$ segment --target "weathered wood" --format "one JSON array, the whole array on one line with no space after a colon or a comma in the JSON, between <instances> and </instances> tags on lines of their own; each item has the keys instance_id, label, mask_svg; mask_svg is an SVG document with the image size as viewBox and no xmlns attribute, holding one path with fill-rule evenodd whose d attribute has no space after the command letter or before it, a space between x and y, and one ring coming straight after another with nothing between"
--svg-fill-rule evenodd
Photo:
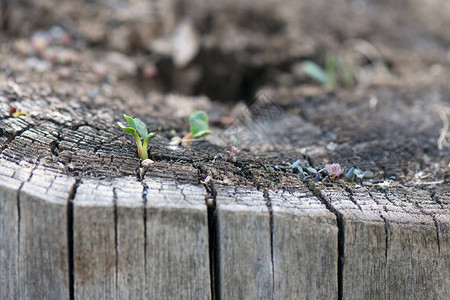
<instances>
[{"instance_id":1,"label":"weathered wood","mask_svg":"<svg viewBox=\"0 0 450 300\"><path fill-rule=\"evenodd\" d=\"M5 299L17 299L19 296L18 264L19 242L19 215L17 202L19 190L22 184L20 180L13 178L15 171L14 167L20 167L12 163L5 163L3 160L0 166L0 253L0 287L0 298Z\"/></svg>"},{"instance_id":2,"label":"weathered wood","mask_svg":"<svg viewBox=\"0 0 450 300\"><path fill-rule=\"evenodd\" d=\"M179 182L166 174L162 178L147 178L142 182L146 188L146 250L145 257L146 299L211 299L207 213L205 201L206 191L202 186ZM181 172L196 174L192 168L181 168Z\"/></svg>"},{"instance_id":3,"label":"weathered wood","mask_svg":"<svg viewBox=\"0 0 450 300\"><path fill-rule=\"evenodd\" d=\"M291 192L269 192L268 196L271 202L273 213L273 254L274 276L274 299L291 299L297 296L308 299L336 299L338 295L337 268L338 254L338 230L335 215L326 209L325 205L313 196L311 192L304 187L298 185L298 190Z\"/></svg>"},{"instance_id":4,"label":"weathered wood","mask_svg":"<svg viewBox=\"0 0 450 300\"><path fill-rule=\"evenodd\" d=\"M32 175L28 181L24 183L20 191L19 200L20 209L19 248L19 286L21 297L26 298L34 298L65 299L69 293L70 287L69 278L67 220L67 205L68 197L73 187L75 180L54 173L42 167L38 167L32 171Z\"/></svg>"},{"instance_id":5,"label":"weathered wood","mask_svg":"<svg viewBox=\"0 0 450 300\"><path fill-rule=\"evenodd\" d=\"M220 264L219 270L220 294L220 299L269 299L273 297L273 271L271 247L271 235L270 216L262 192L250 187L246 187L239 190L232 186L220 186L216 186L217 193L216 202L219 248L218 252Z\"/></svg>"},{"instance_id":6,"label":"weathered wood","mask_svg":"<svg viewBox=\"0 0 450 300\"><path fill-rule=\"evenodd\" d=\"M117 179L114 183L114 193L116 209L116 243L117 265L117 299L146 299L145 294L146 284L145 267L146 227L144 215L143 185L132 178Z\"/></svg>"},{"instance_id":7,"label":"weathered wood","mask_svg":"<svg viewBox=\"0 0 450 300\"><path fill-rule=\"evenodd\" d=\"M440 252L436 232L436 228L431 216L425 214L418 209L416 204L425 202L412 198L408 201L405 196L401 196L401 191L394 189L381 193L377 190L362 188L355 188L348 191L335 187L318 187L320 193L337 213L340 221L339 226L342 257L341 265L342 295L344 299L357 297L383 299L412 298L424 298L445 299L449 279L445 276L449 261L447 253ZM417 191L410 196L416 197L421 193ZM429 196L427 202L433 202Z\"/></svg>"},{"instance_id":8,"label":"weathered wood","mask_svg":"<svg viewBox=\"0 0 450 300\"><path fill-rule=\"evenodd\" d=\"M1 196L0 194L2 228L0 236L2 246L0 250L1 254L1 296L6 299L25 298L34 298L65 299L69 293L68 238L67 233L67 204L68 196L73 186L74 180L42 167L38 167L25 163L18 165L1 159Z\"/></svg>"},{"instance_id":9,"label":"weathered wood","mask_svg":"<svg viewBox=\"0 0 450 300\"><path fill-rule=\"evenodd\" d=\"M114 202L113 187L109 184L103 184L95 180L83 180L78 187L73 202L73 225L74 269L74 283L75 299L114 299L116 296L116 287L117 283L116 279L116 262L117 256L115 244L115 225Z\"/></svg>"},{"instance_id":10,"label":"weathered wood","mask_svg":"<svg viewBox=\"0 0 450 300\"><path fill-rule=\"evenodd\" d=\"M342 1L331 4L327 1L204 1L123 1L119 4L65 0L49 12L48 5L55 1L0 1L0 27L11 32L33 33L37 23L44 31L55 22L75 37L76 43L55 48L76 51L76 59L68 65L49 62L42 53L21 53L15 38L0 33L0 259L0 299L327 299L447 299L450 292L450 228L449 147L435 146L443 125L436 112L448 104L448 32L441 30L448 1L426 1L417 9L416 0L403 0L400 5L377 1ZM300 65L305 58L322 64L326 52L354 58L355 74L384 65L383 81L358 77L357 89L327 89L303 85L309 81ZM359 185L340 180L298 180L286 163L297 161L318 168L335 161L347 169L354 166L376 173L376 180ZM148 170L141 168L134 144L116 125L124 112L141 118L159 135L150 142L149 154L155 162ZM189 113L197 109L208 111L215 135L188 145L168 146L172 136L187 134ZM179 24L192 20L191 31L198 35L198 51L185 68L178 68L173 52ZM156 94L159 90L173 89L228 100L246 99L249 105L218 105L205 98ZM264 82L272 87L266 102L282 114L267 114L257 108L259 98L250 101L253 93ZM226 130L245 133L234 138L243 143L236 162L224 161L230 145ZM31 115L14 118L8 113L13 106ZM43 73L30 67L37 61L48 69ZM230 118L242 118L249 122L231 124ZM105 45L97 49L85 49L88 44ZM333 11L333 15L323 18L326 11ZM368 40L354 42L354 36Z\"/></svg>"}]
</instances>

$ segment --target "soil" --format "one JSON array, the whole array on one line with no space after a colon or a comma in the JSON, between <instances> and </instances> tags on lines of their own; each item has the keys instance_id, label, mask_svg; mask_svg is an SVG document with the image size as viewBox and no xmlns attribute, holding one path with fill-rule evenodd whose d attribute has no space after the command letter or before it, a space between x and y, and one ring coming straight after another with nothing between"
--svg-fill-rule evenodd
<instances>
[{"instance_id":1,"label":"soil","mask_svg":"<svg viewBox=\"0 0 450 300\"><path fill-rule=\"evenodd\" d=\"M448 186L450 181L450 138L445 125L450 117L450 59L448 21L443 12L448 5L446 1L415 1L387 2L361 1L351 14L346 10L352 5L344 1L340 7L326 9L323 2L265 2L259 7L240 7L236 14L232 5L216 8L178 2L180 7L169 9L164 19L151 23L131 3L119 11L112 5L107 7L95 1L89 5L67 0L53 9L47 1L8 1L0 10L3 29L0 33L0 118L2 157L9 160L43 165L77 177L93 177L106 180L121 176L143 176L133 141L116 125L124 113L141 118L158 136L150 142L150 158L156 162L147 173L155 177L169 168L192 164L198 171L198 181L210 177L226 182L277 188L290 188L298 178L288 165L299 159L302 165L320 169L329 163L338 163L347 170L352 167L373 172L375 177L365 180L363 184L399 184L434 189ZM300 66L303 61L310 60L322 66L329 53L347 60L352 69L354 84L323 87L307 76ZM172 138L188 133L188 115L200 109L208 112L213 135L186 145L169 145ZM176 30L194 31L181 37L183 47L194 49L194 53L182 66L173 52L163 50L173 40ZM236 162L226 162L227 152L232 145L240 147ZM10 118L11 105L31 115ZM288 12L290 7L305 17L299 21ZM345 184L338 178L334 184Z\"/></svg>"}]
</instances>

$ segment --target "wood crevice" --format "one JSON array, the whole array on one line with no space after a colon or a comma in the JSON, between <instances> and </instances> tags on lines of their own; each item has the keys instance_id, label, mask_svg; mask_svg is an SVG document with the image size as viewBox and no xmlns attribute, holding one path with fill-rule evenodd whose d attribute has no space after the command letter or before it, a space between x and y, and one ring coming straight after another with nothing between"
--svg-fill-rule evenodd
<instances>
[{"instance_id":1,"label":"wood crevice","mask_svg":"<svg viewBox=\"0 0 450 300\"><path fill-rule=\"evenodd\" d=\"M17 197L16 201L17 213L17 239L18 250L17 261L17 266L20 266L20 261L21 245L20 240L21 232L20 227L21 229L21 214L20 195L21 191L25 183L25 181L20 184L20 185L17 192ZM20 268L17 273L18 279L17 277L17 282L20 282Z\"/></svg>"},{"instance_id":2,"label":"wood crevice","mask_svg":"<svg viewBox=\"0 0 450 300\"><path fill-rule=\"evenodd\" d=\"M270 235L270 248L271 256L272 278L272 299L273 299L275 292L275 279L274 258L274 215L272 204L272 202L269 195L269 192L266 188L263 192L263 195L269 215Z\"/></svg>"},{"instance_id":3,"label":"wood crevice","mask_svg":"<svg viewBox=\"0 0 450 300\"><path fill-rule=\"evenodd\" d=\"M118 242L119 244L118 237L118 219L117 194L116 187L112 187L113 198L113 202L114 210L113 208L114 228L114 241L115 261L115 282L116 296L117 296L119 289L118 277L119 275L119 253Z\"/></svg>"},{"instance_id":4,"label":"wood crevice","mask_svg":"<svg viewBox=\"0 0 450 300\"><path fill-rule=\"evenodd\" d=\"M211 300L221 300L220 283L220 256L219 227L217 215L217 194L218 194L213 181L210 177L212 172L203 165L198 162L193 162L192 167L197 170L197 182L202 183L206 191L205 198L205 204L207 212L208 241L209 263L210 278Z\"/></svg>"},{"instance_id":5,"label":"wood crevice","mask_svg":"<svg viewBox=\"0 0 450 300\"><path fill-rule=\"evenodd\" d=\"M344 300L344 275L345 253L345 222L342 213L337 209L325 198L320 190L312 180L308 180L306 185L312 193L321 203L325 205L326 209L335 215L336 219L336 223L338 228L338 245L337 278L338 287L337 291L339 300Z\"/></svg>"},{"instance_id":6,"label":"wood crevice","mask_svg":"<svg viewBox=\"0 0 450 300\"><path fill-rule=\"evenodd\" d=\"M361 205L355 200L353 196L353 192L351 188L349 186L345 186L345 190L348 194L349 199L356 205L361 212L363 211Z\"/></svg>"},{"instance_id":7,"label":"wood crevice","mask_svg":"<svg viewBox=\"0 0 450 300\"><path fill-rule=\"evenodd\" d=\"M73 202L79 186L81 182L81 179L76 179L68 198L67 205L67 235L68 241L67 240L68 249L68 268L69 290L69 300L73 300L75 297L75 278L74 259L75 255L74 250L74 206Z\"/></svg>"},{"instance_id":8,"label":"wood crevice","mask_svg":"<svg viewBox=\"0 0 450 300\"><path fill-rule=\"evenodd\" d=\"M147 205L148 185L143 181L141 181L142 189L143 187L142 191L143 211L144 232L144 253L147 253L148 242L147 239L147 208L146 210ZM144 255L144 270L148 269L147 268L147 257L148 256ZM145 275L144 282L146 281L146 277Z\"/></svg>"},{"instance_id":9,"label":"wood crevice","mask_svg":"<svg viewBox=\"0 0 450 300\"><path fill-rule=\"evenodd\" d=\"M383 216L383 214L380 210L379 215L381 219L382 219L384 223L385 239L385 252L384 254L385 258L385 262L386 266L388 262L389 242L389 222L385 216ZM367 189L367 192L371 200L378 205L380 205L380 204L375 197L374 198L370 190ZM388 211L386 206L384 204L383 206L383 210L387 213Z\"/></svg>"}]
</instances>

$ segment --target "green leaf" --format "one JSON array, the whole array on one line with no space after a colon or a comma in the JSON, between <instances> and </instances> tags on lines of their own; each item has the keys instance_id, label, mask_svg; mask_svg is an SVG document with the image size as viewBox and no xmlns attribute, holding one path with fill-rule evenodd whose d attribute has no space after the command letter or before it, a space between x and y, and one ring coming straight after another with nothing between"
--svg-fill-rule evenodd
<instances>
[{"instance_id":1,"label":"green leaf","mask_svg":"<svg viewBox=\"0 0 450 300\"><path fill-rule=\"evenodd\" d=\"M136 130L134 128L128 127L124 127L126 128L123 128L127 134L132 134L130 135L136 136Z\"/></svg>"},{"instance_id":2,"label":"green leaf","mask_svg":"<svg viewBox=\"0 0 450 300\"><path fill-rule=\"evenodd\" d=\"M329 77L326 71L319 66L315 63L311 61L307 60L301 64L301 67L305 73L321 84L323 85L327 85L329 81Z\"/></svg>"},{"instance_id":3,"label":"green leaf","mask_svg":"<svg viewBox=\"0 0 450 300\"><path fill-rule=\"evenodd\" d=\"M197 132L195 135L192 136L195 138L199 138L207 135L212 134L212 131L208 130L205 130Z\"/></svg>"},{"instance_id":4,"label":"green leaf","mask_svg":"<svg viewBox=\"0 0 450 300\"><path fill-rule=\"evenodd\" d=\"M204 136L212 133L213 132L209 130L208 123L208 115L203 111L196 111L190 115L190 133L191 131L193 137L196 138Z\"/></svg>"},{"instance_id":5,"label":"green leaf","mask_svg":"<svg viewBox=\"0 0 450 300\"><path fill-rule=\"evenodd\" d=\"M124 127L125 132L134 136L136 135L136 131L135 129L130 127L126 127L125 129Z\"/></svg>"},{"instance_id":6,"label":"green leaf","mask_svg":"<svg viewBox=\"0 0 450 300\"><path fill-rule=\"evenodd\" d=\"M355 169L353 166L352 169L351 167L347 173L346 172L345 178L348 179L354 174Z\"/></svg>"},{"instance_id":7,"label":"green leaf","mask_svg":"<svg viewBox=\"0 0 450 300\"><path fill-rule=\"evenodd\" d=\"M298 168L296 167L300 166L300 160L296 160L291 166L291 168Z\"/></svg>"},{"instance_id":8,"label":"green leaf","mask_svg":"<svg viewBox=\"0 0 450 300\"><path fill-rule=\"evenodd\" d=\"M364 178L370 178L374 177L374 173L370 171L365 171L364 174Z\"/></svg>"},{"instance_id":9,"label":"green leaf","mask_svg":"<svg viewBox=\"0 0 450 300\"><path fill-rule=\"evenodd\" d=\"M125 114L124 113L124 117L127 121L130 127L136 129L136 125L135 121L132 117L128 116Z\"/></svg>"},{"instance_id":10,"label":"green leaf","mask_svg":"<svg viewBox=\"0 0 450 300\"><path fill-rule=\"evenodd\" d=\"M147 127L140 119L136 118L135 117L134 121L136 125L136 129L138 133L139 133L142 138L146 140L148 134Z\"/></svg>"},{"instance_id":11,"label":"green leaf","mask_svg":"<svg viewBox=\"0 0 450 300\"><path fill-rule=\"evenodd\" d=\"M310 167L306 167L306 170L311 174L315 174L319 172L314 168Z\"/></svg>"},{"instance_id":12,"label":"green leaf","mask_svg":"<svg viewBox=\"0 0 450 300\"><path fill-rule=\"evenodd\" d=\"M354 175L359 178L362 179L363 179L365 175L365 171L364 173L363 171L359 169L355 169L354 171Z\"/></svg>"},{"instance_id":13,"label":"green leaf","mask_svg":"<svg viewBox=\"0 0 450 300\"><path fill-rule=\"evenodd\" d=\"M156 132L150 132L147 136L147 140L149 140L155 136L156 134Z\"/></svg>"}]
</instances>

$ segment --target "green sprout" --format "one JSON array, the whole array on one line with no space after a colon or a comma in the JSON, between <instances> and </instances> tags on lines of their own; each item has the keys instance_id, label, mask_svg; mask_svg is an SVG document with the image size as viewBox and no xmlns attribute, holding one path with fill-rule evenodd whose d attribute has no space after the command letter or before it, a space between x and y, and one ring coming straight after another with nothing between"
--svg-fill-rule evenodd
<instances>
[{"instance_id":1,"label":"green sprout","mask_svg":"<svg viewBox=\"0 0 450 300\"><path fill-rule=\"evenodd\" d=\"M208 116L206 112L202 111L196 111L190 115L189 121L190 123L190 133L185 136L182 140L184 142L188 142L192 140L192 139L196 139L213 133L210 129L209 131L208 122Z\"/></svg>"},{"instance_id":2,"label":"green sprout","mask_svg":"<svg viewBox=\"0 0 450 300\"><path fill-rule=\"evenodd\" d=\"M302 68L305 73L319 83L324 86L331 87L335 87L338 82L348 87L354 85L354 80L351 67L341 58L337 56L331 54L327 54L325 58L325 69L324 69L312 61L308 60L304 61L301 65Z\"/></svg>"},{"instance_id":3,"label":"green sprout","mask_svg":"<svg viewBox=\"0 0 450 300\"><path fill-rule=\"evenodd\" d=\"M127 120L129 127L125 126L122 122L116 122L126 133L131 135L135 138L138 150L139 156L142 160L148 159L148 153L147 149L148 145L148 141L157 134L153 132L148 133L147 127L141 120L137 118L133 118L124 114L124 118ZM144 141L142 145L141 137Z\"/></svg>"}]
</instances>

